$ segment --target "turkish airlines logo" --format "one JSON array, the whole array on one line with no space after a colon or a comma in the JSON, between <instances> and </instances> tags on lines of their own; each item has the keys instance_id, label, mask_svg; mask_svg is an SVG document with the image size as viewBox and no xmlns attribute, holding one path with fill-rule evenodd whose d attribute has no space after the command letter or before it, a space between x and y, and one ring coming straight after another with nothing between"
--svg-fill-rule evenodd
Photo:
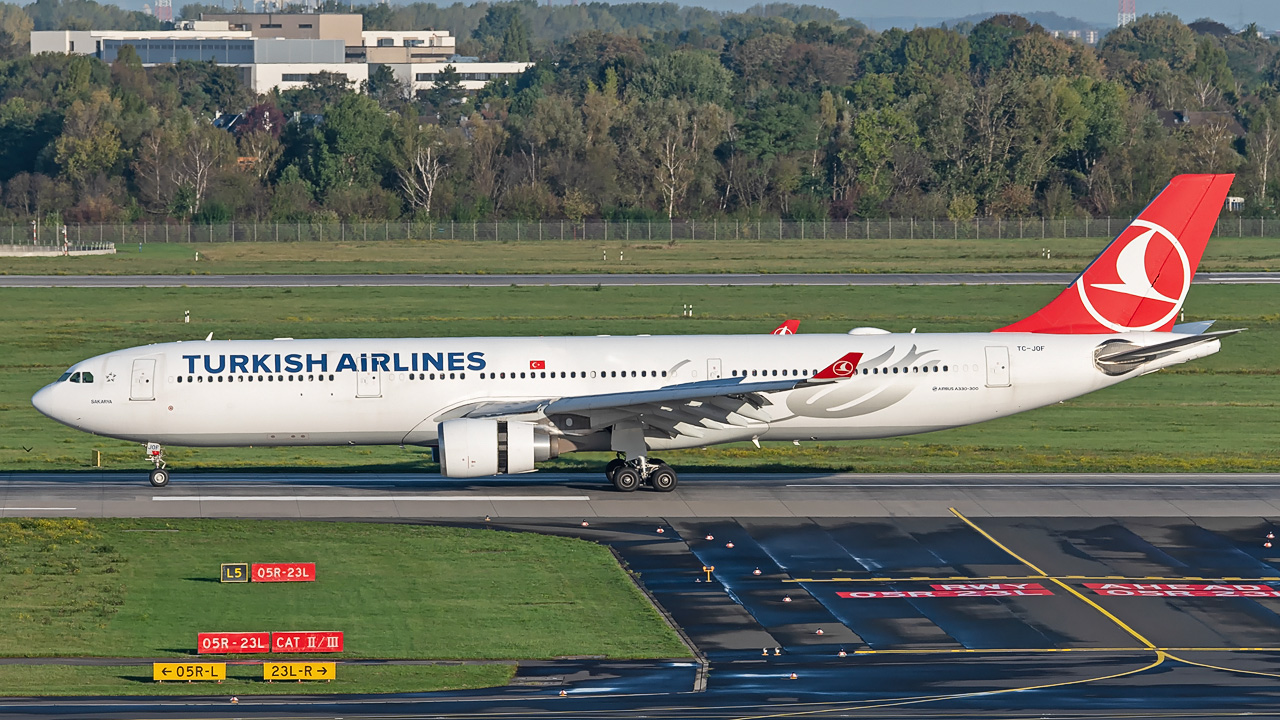
<instances>
[{"instance_id":1,"label":"turkish airlines logo","mask_svg":"<svg viewBox=\"0 0 1280 720\"><path fill-rule=\"evenodd\" d=\"M1182 243L1164 227L1146 220L1135 219L1121 236L1120 241L1129 240L1115 255L1114 269L1093 264L1077 281L1076 285L1085 309L1101 324L1115 331L1149 331L1161 327L1176 316L1190 288L1192 276L1189 260ZM1180 263L1170 268L1166 264L1171 254L1176 254ZM1148 265L1149 258L1155 261L1154 267ZM1138 299L1126 301L1123 296Z\"/></svg>"},{"instance_id":2,"label":"turkish airlines logo","mask_svg":"<svg viewBox=\"0 0 1280 720\"><path fill-rule=\"evenodd\" d=\"M794 334L790 327L783 325L774 330L772 334L777 335L785 335Z\"/></svg>"},{"instance_id":3,"label":"turkish airlines logo","mask_svg":"<svg viewBox=\"0 0 1280 720\"><path fill-rule=\"evenodd\" d=\"M848 377L852 376L855 370L855 364L846 360L841 360L832 365L832 373L839 377Z\"/></svg>"}]
</instances>

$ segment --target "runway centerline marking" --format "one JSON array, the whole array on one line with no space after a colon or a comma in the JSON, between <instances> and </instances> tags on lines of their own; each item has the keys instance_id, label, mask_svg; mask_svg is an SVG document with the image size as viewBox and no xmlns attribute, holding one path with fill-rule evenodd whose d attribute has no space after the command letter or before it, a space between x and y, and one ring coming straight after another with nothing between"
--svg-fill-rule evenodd
<instances>
[{"instance_id":1,"label":"runway centerline marking","mask_svg":"<svg viewBox=\"0 0 1280 720\"><path fill-rule=\"evenodd\" d=\"M357 496L232 496L197 495L199 496L160 496L151 498L157 502L356 502L461 502L465 501L488 502L516 501L521 502L555 501L584 502L592 500L589 496L503 496L493 495L477 496L453 495L379 496L375 497Z\"/></svg>"},{"instance_id":2,"label":"runway centerline marking","mask_svg":"<svg viewBox=\"0 0 1280 720\"><path fill-rule=\"evenodd\" d=\"M954 508L948 509L958 518L998 547L1043 577L1058 585L1068 592L1095 609L1144 645L1149 649L1158 653L1160 657L1156 664L1163 660L1163 654L1157 650L1155 644L1146 638L1103 607L1058 578L1050 576L1037 566L1019 555L985 531Z\"/></svg>"}]
</instances>

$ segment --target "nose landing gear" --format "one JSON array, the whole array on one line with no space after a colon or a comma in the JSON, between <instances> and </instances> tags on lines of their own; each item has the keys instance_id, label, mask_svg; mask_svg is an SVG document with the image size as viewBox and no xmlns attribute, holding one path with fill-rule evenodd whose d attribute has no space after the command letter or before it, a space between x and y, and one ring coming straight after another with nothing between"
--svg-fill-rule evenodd
<instances>
[{"instance_id":1,"label":"nose landing gear","mask_svg":"<svg viewBox=\"0 0 1280 720\"><path fill-rule=\"evenodd\" d=\"M656 492L671 492L678 486L678 475L675 470L661 460L641 456L633 459L617 458L609 462L605 469L605 476L619 492L633 492L643 484L647 484Z\"/></svg>"},{"instance_id":2,"label":"nose landing gear","mask_svg":"<svg viewBox=\"0 0 1280 720\"><path fill-rule=\"evenodd\" d=\"M157 443L147 443L146 450L147 459L153 462L155 468L150 472L149 477L150 484L154 487L164 487L168 485L170 477L163 459L163 449L161 445Z\"/></svg>"}]
</instances>

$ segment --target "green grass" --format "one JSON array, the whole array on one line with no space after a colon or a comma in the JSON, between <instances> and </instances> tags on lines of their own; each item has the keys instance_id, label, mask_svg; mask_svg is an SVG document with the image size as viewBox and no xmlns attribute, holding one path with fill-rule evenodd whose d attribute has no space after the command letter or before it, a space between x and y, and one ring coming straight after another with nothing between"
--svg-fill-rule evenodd
<instances>
[{"instance_id":1,"label":"green grass","mask_svg":"<svg viewBox=\"0 0 1280 720\"><path fill-rule=\"evenodd\" d=\"M102 451L104 469L144 471L139 446L76 432L39 415L29 405L29 396L74 362L98 353L144 343L198 338L345 337L767 332L788 316L802 319L801 332L842 332L863 324L901 331L985 331L1029 314L1060 291L1050 286L964 286L959 287L539 288L86 289L0 289L0 303L9 310L0 319L0 470L62 470L88 468L94 449ZM1280 355L1280 295L1273 286L1195 286L1188 299L1187 319L1217 318L1220 328L1249 327L1247 333L1226 339L1218 355L1058 405L988 423L905 439L755 447L735 445L663 454L684 470L733 468L892 471L1180 471L1280 471L1273 440L1280 435L1280 387L1275 359ZM328 448L202 449L166 448L167 458L175 468L376 468L435 471L422 448ZM598 469L603 454L566 455L545 467ZM695 306L695 318L680 318L684 303ZM193 320L184 325L182 311L190 309Z\"/></svg>"},{"instance_id":2,"label":"green grass","mask_svg":"<svg viewBox=\"0 0 1280 720\"><path fill-rule=\"evenodd\" d=\"M221 683L155 683L149 666L0 665L0 696L136 695L159 696L199 695L204 696L298 695L344 693L410 693L491 687L506 684L514 674L514 665L491 664L487 665L338 665L336 679L329 683L263 682L260 665L227 665L227 680Z\"/></svg>"},{"instance_id":3,"label":"green grass","mask_svg":"<svg viewBox=\"0 0 1280 720\"><path fill-rule=\"evenodd\" d=\"M592 654L620 658L688 656L686 649L604 546L569 538L494 531L403 525L241 520L131 520L0 519L0 656L174 657L195 654L197 632L251 632L295 630L343 630L346 658L510 659ZM316 582L219 584L221 562L317 562Z\"/></svg>"},{"instance_id":4,"label":"green grass","mask_svg":"<svg viewBox=\"0 0 1280 720\"><path fill-rule=\"evenodd\" d=\"M534 241L516 242L426 241L146 244L140 253L135 245L121 244L116 255L60 258L0 258L0 274L215 274L562 273L628 273L949 272L1080 271L1109 242L1107 238L999 240L840 240L818 238L780 242L739 240L659 242L591 241ZM1207 271L1280 269L1280 239L1218 239L1210 243L1199 269ZM1044 248L1051 250L1050 258L1042 257Z\"/></svg>"}]
</instances>

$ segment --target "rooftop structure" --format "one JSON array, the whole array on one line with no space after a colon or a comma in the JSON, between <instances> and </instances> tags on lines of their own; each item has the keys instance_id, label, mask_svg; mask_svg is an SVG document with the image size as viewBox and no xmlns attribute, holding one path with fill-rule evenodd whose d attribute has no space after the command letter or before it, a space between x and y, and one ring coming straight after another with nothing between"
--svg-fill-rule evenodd
<instances>
[{"instance_id":1,"label":"rooftop structure","mask_svg":"<svg viewBox=\"0 0 1280 720\"><path fill-rule=\"evenodd\" d=\"M203 13L201 20L180 22L174 31L36 31L31 33L31 53L53 52L91 55L111 63L125 44L135 48L145 67L186 61L209 62L240 68L242 80L256 92L301 87L321 72L341 73L357 84L369 77L372 66L386 65L416 92L431 87L447 63L453 65L465 90L480 90L489 80L511 78L526 70L532 63L482 63L456 54L456 39L447 31L364 31L362 15L335 13Z\"/></svg>"}]
</instances>

